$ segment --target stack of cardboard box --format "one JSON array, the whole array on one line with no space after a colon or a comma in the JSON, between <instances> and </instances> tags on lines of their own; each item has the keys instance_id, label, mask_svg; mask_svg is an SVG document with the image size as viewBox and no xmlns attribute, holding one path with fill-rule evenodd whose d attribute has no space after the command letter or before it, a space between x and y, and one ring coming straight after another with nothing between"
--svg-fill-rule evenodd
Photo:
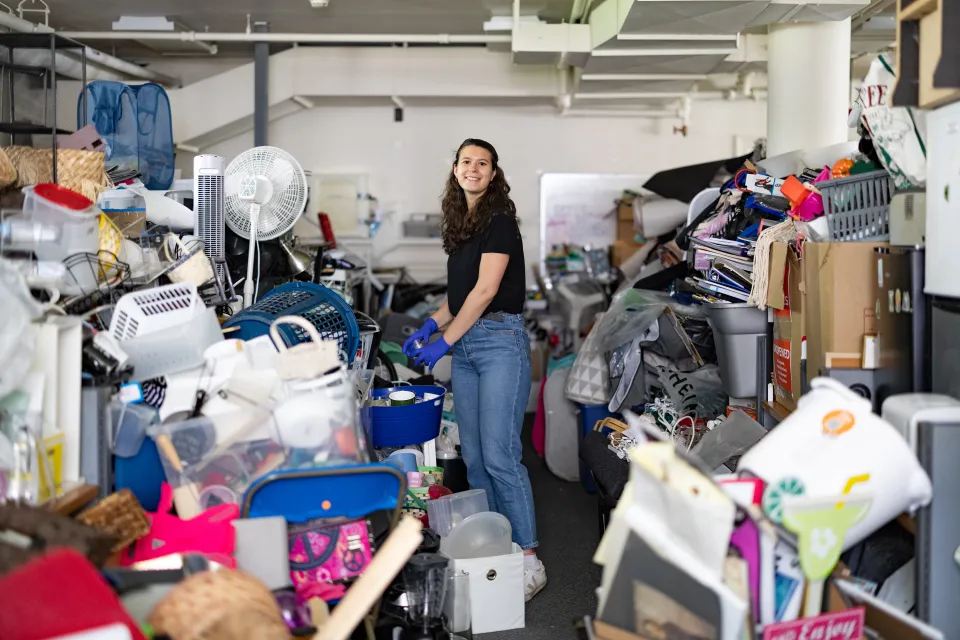
<instances>
[{"instance_id":1,"label":"stack of cardboard box","mask_svg":"<svg viewBox=\"0 0 960 640\"><path fill-rule=\"evenodd\" d=\"M909 360L910 314L912 310L909 299L910 262L908 253L884 243L864 242L838 243L806 243L799 247L776 242L771 249L770 282L767 305L773 309L773 379L776 402L789 410L793 409L811 379L818 376L825 369L873 369L890 366L904 366ZM805 375L800 364L806 360Z\"/></svg>"},{"instance_id":2,"label":"stack of cardboard box","mask_svg":"<svg viewBox=\"0 0 960 640\"><path fill-rule=\"evenodd\" d=\"M617 237L612 249L611 262L612 266L620 266L644 244L636 240L634 205L634 198L626 197L620 200L617 210Z\"/></svg>"}]
</instances>

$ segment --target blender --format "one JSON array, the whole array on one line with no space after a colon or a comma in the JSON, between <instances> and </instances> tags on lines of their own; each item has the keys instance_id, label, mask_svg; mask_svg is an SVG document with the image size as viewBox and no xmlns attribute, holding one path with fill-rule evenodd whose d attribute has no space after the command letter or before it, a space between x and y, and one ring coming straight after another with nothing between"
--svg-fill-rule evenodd
<instances>
[{"instance_id":1,"label":"blender","mask_svg":"<svg viewBox=\"0 0 960 640\"><path fill-rule=\"evenodd\" d=\"M407 598L407 627L403 639L408 640L450 640L450 634L445 625L443 609L448 579L447 567L449 562L448 558L434 553L421 553L413 556L408 562L403 571L403 580Z\"/></svg>"}]
</instances>

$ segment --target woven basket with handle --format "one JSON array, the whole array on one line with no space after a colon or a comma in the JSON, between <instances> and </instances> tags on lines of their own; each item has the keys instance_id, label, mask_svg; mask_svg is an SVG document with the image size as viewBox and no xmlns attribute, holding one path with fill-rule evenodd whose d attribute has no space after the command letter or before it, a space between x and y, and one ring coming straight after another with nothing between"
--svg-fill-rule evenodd
<instances>
[{"instance_id":1,"label":"woven basket with handle","mask_svg":"<svg viewBox=\"0 0 960 640\"><path fill-rule=\"evenodd\" d=\"M18 174L16 168L8 156L0 148L0 188L6 188L16 183Z\"/></svg>"},{"instance_id":2,"label":"woven basket with handle","mask_svg":"<svg viewBox=\"0 0 960 640\"><path fill-rule=\"evenodd\" d=\"M102 191L110 187L110 181L105 171L104 162L104 152L73 149L57 149L57 167L58 181L60 185L80 193L95 201ZM12 146L2 149L16 171L16 180L13 184L19 187L52 182L53 173L52 150L18 146ZM0 168L0 177L2 177L2 168Z\"/></svg>"},{"instance_id":3,"label":"woven basket with handle","mask_svg":"<svg viewBox=\"0 0 960 640\"><path fill-rule=\"evenodd\" d=\"M110 495L77 516L77 520L97 529L116 536L117 541L112 550L117 551L123 548L149 533L150 526L146 516L138 500L129 489L125 489Z\"/></svg>"},{"instance_id":4,"label":"woven basket with handle","mask_svg":"<svg viewBox=\"0 0 960 640\"><path fill-rule=\"evenodd\" d=\"M255 578L241 571L221 570L201 572L188 577L176 586L151 612L148 621L156 634L169 636L173 640L290 640L290 635L278 605L269 589Z\"/></svg>"}]
</instances>

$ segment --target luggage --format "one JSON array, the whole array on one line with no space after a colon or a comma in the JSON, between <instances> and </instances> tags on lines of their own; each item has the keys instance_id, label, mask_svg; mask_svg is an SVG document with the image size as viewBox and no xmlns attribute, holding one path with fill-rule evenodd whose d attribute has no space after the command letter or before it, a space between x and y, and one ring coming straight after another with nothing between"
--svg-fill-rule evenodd
<instances>
[{"instance_id":1,"label":"luggage","mask_svg":"<svg viewBox=\"0 0 960 640\"><path fill-rule=\"evenodd\" d=\"M545 438L545 459L548 469L561 479L573 482L580 480L579 444L581 437L581 430L577 406L567 399L565 392L571 368L562 368L556 370L548 377L543 390L546 423Z\"/></svg>"}]
</instances>

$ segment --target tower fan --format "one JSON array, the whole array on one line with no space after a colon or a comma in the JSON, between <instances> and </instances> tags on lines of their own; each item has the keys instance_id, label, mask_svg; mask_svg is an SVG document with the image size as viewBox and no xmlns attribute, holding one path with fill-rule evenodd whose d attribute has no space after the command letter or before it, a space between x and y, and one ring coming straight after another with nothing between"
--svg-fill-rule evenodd
<instances>
[{"instance_id":1,"label":"tower fan","mask_svg":"<svg viewBox=\"0 0 960 640\"><path fill-rule=\"evenodd\" d=\"M225 159L219 155L205 154L194 158L194 195L195 225L194 234L202 239L205 253L213 265L218 292L222 300L232 299L234 295L232 283L226 264L225 249L224 205L224 173Z\"/></svg>"},{"instance_id":2,"label":"tower fan","mask_svg":"<svg viewBox=\"0 0 960 640\"><path fill-rule=\"evenodd\" d=\"M274 147L263 146L254 148L240 154L228 165L224 175L224 211L226 224L238 235L249 240L247 271L243 291L243 308L249 307L254 301L257 282L257 273L254 269L259 240L271 240L284 234L292 228L302 213L306 204L307 184L305 173L299 163L287 152Z\"/></svg>"}]
</instances>

